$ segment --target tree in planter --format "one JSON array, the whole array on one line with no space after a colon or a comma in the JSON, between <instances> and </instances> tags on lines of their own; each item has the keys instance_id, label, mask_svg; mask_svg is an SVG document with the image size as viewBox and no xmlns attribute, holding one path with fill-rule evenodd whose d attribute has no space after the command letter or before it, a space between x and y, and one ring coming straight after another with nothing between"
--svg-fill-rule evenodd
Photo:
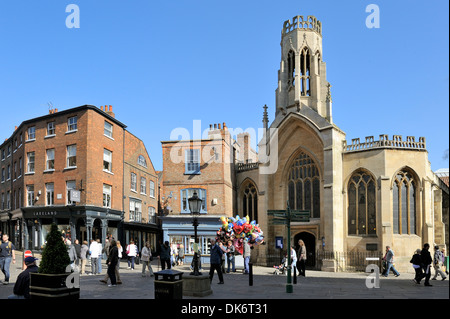
<instances>
[{"instance_id":1,"label":"tree in planter","mask_svg":"<svg viewBox=\"0 0 450 319\"><path fill-rule=\"evenodd\" d=\"M43 251L41 261L39 265L39 273L48 274L62 274L66 272L66 267L70 264L70 260L66 245L62 239L62 233L58 230L57 225L53 223L51 226L51 229L46 238L46 244Z\"/></svg>"}]
</instances>

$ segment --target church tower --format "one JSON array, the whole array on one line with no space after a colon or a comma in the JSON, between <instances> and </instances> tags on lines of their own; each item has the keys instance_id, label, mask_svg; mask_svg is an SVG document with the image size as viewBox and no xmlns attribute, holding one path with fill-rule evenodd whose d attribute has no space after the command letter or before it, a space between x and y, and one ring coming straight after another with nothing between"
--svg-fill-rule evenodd
<instances>
[{"instance_id":1,"label":"church tower","mask_svg":"<svg viewBox=\"0 0 450 319\"><path fill-rule=\"evenodd\" d=\"M280 68L278 72L278 87L276 91L276 117L280 112L284 115L289 111L300 111L303 106L306 106L317 112L321 117L325 118L328 122L332 123L330 85L326 79L326 65L322 60L322 24L313 16L307 16L306 20L304 16L297 16L290 20L285 21L283 25L281 43L281 59Z\"/></svg>"}]
</instances>

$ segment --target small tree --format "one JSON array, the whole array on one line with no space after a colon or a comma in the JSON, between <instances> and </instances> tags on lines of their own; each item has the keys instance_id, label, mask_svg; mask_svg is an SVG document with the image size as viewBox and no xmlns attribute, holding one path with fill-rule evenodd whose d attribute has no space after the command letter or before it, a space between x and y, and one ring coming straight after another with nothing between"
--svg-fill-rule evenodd
<instances>
[{"instance_id":1,"label":"small tree","mask_svg":"<svg viewBox=\"0 0 450 319\"><path fill-rule=\"evenodd\" d=\"M50 231L46 237L46 244L43 251L41 261L39 265L39 273L48 274L62 274L66 272L66 268L70 263L70 258L68 253L67 248L62 238L62 233L58 230L57 225L53 223Z\"/></svg>"}]
</instances>

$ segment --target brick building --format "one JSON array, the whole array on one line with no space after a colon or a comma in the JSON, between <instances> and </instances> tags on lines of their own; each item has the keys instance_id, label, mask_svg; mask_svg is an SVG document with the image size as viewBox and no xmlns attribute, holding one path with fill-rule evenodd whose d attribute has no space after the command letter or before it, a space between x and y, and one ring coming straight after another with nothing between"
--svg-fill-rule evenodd
<instances>
[{"instance_id":1,"label":"brick building","mask_svg":"<svg viewBox=\"0 0 450 319\"><path fill-rule=\"evenodd\" d=\"M0 187L0 226L3 233L9 233L17 248L40 249L50 228L51 223L55 222L61 231L72 239L89 240L95 238L105 239L108 233L123 241L134 227L122 227L128 221L129 215L124 202L124 171L125 163L130 161L142 142L125 130L126 126L116 119L111 106L98 108L94 106L85 105L61 111L51 109L49 114L22 122L12 135L0 147L1 163L2 177ZM155 174L151 166L147 174ZM149 161L147 151L142 154Z\"/></svg>"},{"instance_id":2,"label":"brick building","mask_svg":"<svg viewBox=\"0 0 450 319\"><path fill-rule=\"evenodd\" d=\"M249 135L245 133L238 134L237 140L233 139L225 123L211 125L206 138L202 139L162 141L163 165L161 188L161 199L163 214L161 218L164 239L184 249L187 257L188 263L193 253L194 236L191 213L189 209L188 198L192 197L195 192L203 201L200 213L198 231L199 242L204 262L208 262L209 254L209 240L216 237L216 232L221 227L220 216L236 216L235 171L240 163L248 163L250 159L256 161L256 153L249 146Z\"/></svg>"}]
</instances>

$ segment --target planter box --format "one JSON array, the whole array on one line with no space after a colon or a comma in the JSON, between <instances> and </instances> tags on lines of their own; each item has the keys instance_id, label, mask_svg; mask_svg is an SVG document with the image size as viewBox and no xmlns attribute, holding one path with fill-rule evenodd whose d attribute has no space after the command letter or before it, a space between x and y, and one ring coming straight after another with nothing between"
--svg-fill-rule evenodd
<instances>
[{"instance_id":1,"label":"planter box","mask_svg":"<svg viewBox=\"0 0 450 319\"><path fill-rule=\"evenodd\" d=\"M75 299L79 299L80 295L80 288L73 287L69 288L66 284L67 277L71 275L71 273L59 274L50 274L30 273L30 296L32 299L45 298L54 298Z\"/></svg>"}]
</instances>

